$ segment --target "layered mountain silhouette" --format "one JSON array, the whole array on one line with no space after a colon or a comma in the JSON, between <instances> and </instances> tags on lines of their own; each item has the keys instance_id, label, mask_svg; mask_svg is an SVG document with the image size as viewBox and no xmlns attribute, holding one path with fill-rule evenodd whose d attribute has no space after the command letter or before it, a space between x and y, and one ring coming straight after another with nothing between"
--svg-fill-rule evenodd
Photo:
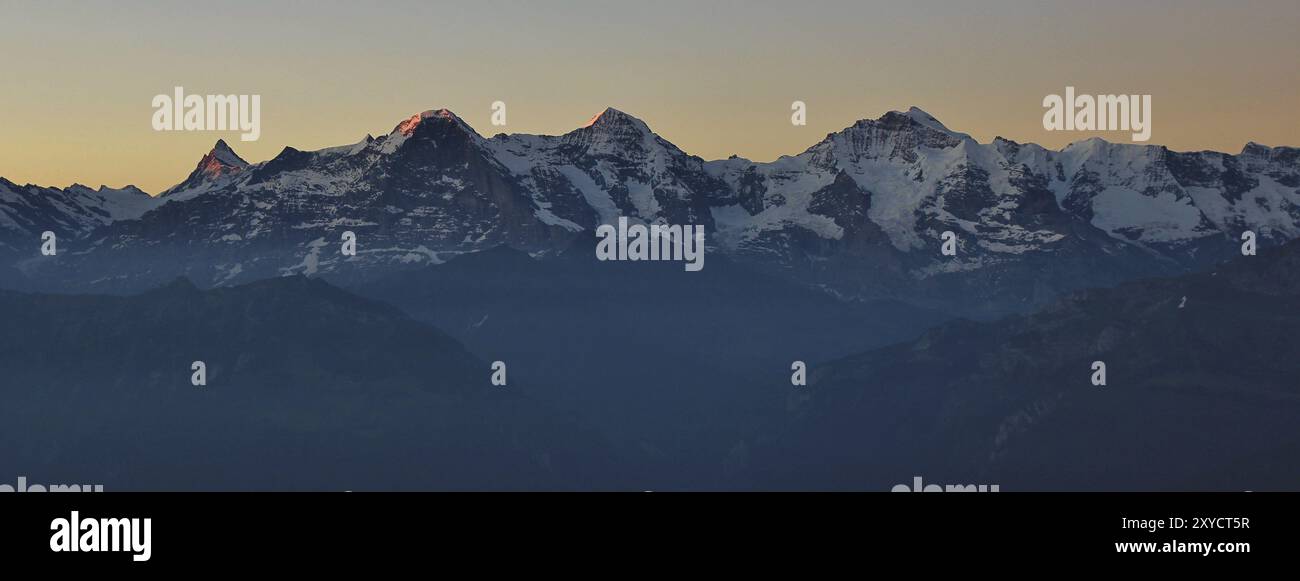
<instances>
[{"instance_id":1,"label":"layered mountain silhouette","mask_svg":"<svg viewBox=\"0 0 1300 581\"><path fill-rule=\"evenodd\" d=\"M999 484L1002 490L1293 490L1300 482L1300 470L1293 460L1300 451L1296 419L1300 416L1300 360L1293 340L1300 328L1300 241L1252 257L1243 257L1204 274L1146 280L1074 294L1035 314L990 323L954 322L935 328L916 339L815 367L806 391L792 395L786 421L760 439L748 461L750 484L762 488L886 490L917 475L934 484ZM1095 360L1106 365L1106 385L1093 385Z\"/></svg>"},{"instance_id":2,"label":"layered mountain silhouette","mask_svg":"<svg viewBox=\"0 0 1300 581\"><path fill-rule=\"evenodd\" d=\"M902 299L968 316L987 317L1031 310L1066 292L1154 274L1178 274L1206 268L1235 253L1243 231L1253 231L1267 247L1300 234L1300 149L1249 144L1237 155L1212 152L1179 153L1160 146L1114 144L1093 138L1056 151L1002 139L983 145L916 108L856 123L801 152L766 164L737 158L708 162L680 150L633 116L611 108L565 135L481 135L449 110L428 111L405 119L385 135L315 152L287 148L269 161L249 165L221 141L186 180L145 204L126 195L42 205L32 200L55 192L0 182L0 230L12 264L34 288L58 292L144 290L183 274L206 288L289 274L318 275L349 283L445 261L459 254L507 245L537 256L553 255L621 215L642 223L699 224L707 229L709 249L754 268L851 299ZM35 256L45 224L65 225L67 255L52 261ZM345 258L337 251L344 230L359 235L358 256ZM954 232L959 249L955 257L940 254L941 234Z\"/></svg>"},{"instance_id":3,"label":"layered mountain silhouette","mask_svg":"<svg viewBox=\"0 0 1300 581\"><path fill-rule=\"evenodd\" d=\"M512 380L507 389L490 384L491 367L442 332L413 320L392 307L355 296L315 279L288 277L203 292L184 279L133 297L38 295L0 291L0 377L0 466L45 482L96 482L111 490L190 490L543 489L626 488L624 473L602 436L579 420L529 397L525 383ZM192 362L205 362L207 386L191 385Z\"/></svg>"},{"instance_id":4,"label":"layered mountain silhouette","mask_svg":"<svg viewBox=\"0 0 1300 581\"><path fill-rule=\"evenodd\" d=\"M446 263L388 276L354 290L393 303L418 319L442 328L484 359L509 361L515 377L537 387L530 395L576 413L600 428L638 468L643 484L656 490L720 486L719 466L733 448L762 426L778 419L785 401L772 392L751 388L764 378L787 377L794 360L826 360L907 339L947 317L897 301L847 302L776 276L755 273L723 258L714 258L702 272L686 272L676 263L599 263L589 250L595 241L578 239L569 250L544 262L504 246L459 256Z\"/></svg>"}]
</instances>

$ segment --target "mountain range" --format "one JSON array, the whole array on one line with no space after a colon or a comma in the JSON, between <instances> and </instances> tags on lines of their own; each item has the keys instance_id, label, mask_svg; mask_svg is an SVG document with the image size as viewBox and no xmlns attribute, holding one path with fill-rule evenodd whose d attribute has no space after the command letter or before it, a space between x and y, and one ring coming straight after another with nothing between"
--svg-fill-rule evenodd
<instances>
[{"instance_id":1,"label":"mountain range","mask_svg":"<svg viewBox=\"0 0 1300 581\"><path fill-rule=\"evenodd\" d=\"M582 127L560 136L505 134L483 137L450 110L427 111L401 121L387 134L313 152L287 147L271 160L250 165L221 140L180 184L151 199L135 189L41 188L0 181L0 256L7 267L4 286L56 292L135 292L184 276L205 288L292 274L319 276L357 285L396 272L444 262L455 256L505 244L542 259L559 254L600 225L625 215L635 222L704 225L709 251L730 257L739 264L850 300L897 299L959 315L985 318L1031 310L1073 290L1114 284L1149 274L1178 274L1203 269L1238 253L1242 231L1255 231L1264 247L1300 236L1300 149L1249 144L1239 154L1174 152L1164 147L1083 140L1058 151L999 138L984 145L916 108L854 123L794 155L763 163L736 157L712 162L687 154L631 115L609 108ZM49 229L60 235L60 256L39 256L39 233ZM341 256L338 244L345 229L358 234L357 256ZM957 234L957 256L940 253L941 233Z\"/></svg>"}]
</instances>

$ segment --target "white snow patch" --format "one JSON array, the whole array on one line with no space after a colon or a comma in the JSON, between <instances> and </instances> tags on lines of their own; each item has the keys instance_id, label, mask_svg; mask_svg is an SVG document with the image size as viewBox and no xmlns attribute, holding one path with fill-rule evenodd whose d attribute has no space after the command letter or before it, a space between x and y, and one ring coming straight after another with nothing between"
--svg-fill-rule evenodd
<instances>
[{"instance_id":1,"label":"white snow patch","mask_svg":"<svg viewBox=\"0 0 1300 581\"><path fill-rule=\"evenodd\" d=\"M598 186L591 177L577 167L570 165L566 165L556 169L577 187L590 207L596 211L601 224L614 224L621 213L609 193Z\"/></svg>"},{"instance_id":2,"label":"white snow patch","mask_svg":"<svg viewBox=\"0 0 1300 581\"><path fill-rule=\"evenodd\" d=\"M320 256L321 248L327 246L326 240L322 237L307 243L308 253L299 264L286 268L281 271L286 274L303 274L309 276L314 275L318 270L320 263Z\"/></svg>"}]
</instances>

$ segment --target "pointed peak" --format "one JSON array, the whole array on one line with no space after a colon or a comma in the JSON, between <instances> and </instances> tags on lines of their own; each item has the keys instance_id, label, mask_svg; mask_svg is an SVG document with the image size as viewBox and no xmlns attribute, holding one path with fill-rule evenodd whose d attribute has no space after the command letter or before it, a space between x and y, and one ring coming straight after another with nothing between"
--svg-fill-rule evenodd
<instances>
[{"instance_id":1,"label":"pointed peak","mask_svg":"<svg viewBox=\"0 0 1300 581\"><path fill-rule=\"evenodd\" d=\"M888 112L876 119L863 119L856 122L850 128L895 131L906 131L927 130L939 133L951 138L962 140L971 140L972 138L967 134L951 130L936 118L918 107L911 107L905 112L894 110Z\"/></svg>"},{"instance_id":2,"label":"pointed peak","mask_svg":"<svg viewBox=\"0 0 1300 581\"><path fill-rule=\"evenodd\" d=\"M187 189L239 173L250 166L248 162L239 157L229 145L222 139L218 139L210 151L201 158L195 168L184 181L162 192L159 196L167 196L179 191Z\"/></svg>"},{"instance_id":3,"label":"pointed peak","mask_svg":"<svg viewBox=\"0 0 1300 581\"><path fill-rule=\"evenodd\" d=\"M271 160L274 161L280 160L281 161L299 156L303 152L291 146L286 146Z\"/></svg>"},{"instance_id":4,"label":"pointed peak","mask_svg":"<svg viewBox=\"0 0 1300 581\"><path fill-rule=\"evenodd\" d=\"M477 132L451 110L444 108L432 110L427 110L412 116L400 122L389 135L399 134L408 137L416 133L417 129L431 122L440 123L451 123L472 135L477 135Z\"/></svg>"},{"instance_id":5,"label":"pointed peak","mask_svg":"<svg viewBox=\"0 0 1300 581\"><path fill-rule=\"evenodd\" d=\"M606 109L592 116L584 126L585 127L589 127L595 124L603 118L604 118L608 121L626 115L626 114L612 107L607 107Z\"/></svg>"},{"instance_id":6,"label":"pointed peak","mask_svg":"<svg viewBox=\"0 0 1300 581\"><path fill-rule=\"evenodd\" d=\"M209 166L215 161L221 165L233 168L243 168L249 165L248 163L235 153L233 149L222 139L218 139L211 150L200 163L201 166Z\"/></svg>"},{"instance_id":7,"label":"pointed peak","mask_svg":"<svg viewBox=\"0 0 1300 581\"><path fill-rule=\"evenodd\" d=\"M662 147L675 154L680 153L679 149L654 133L644 121L617 109L610 107L590 119L587 124L566 134L563 139L587 149L589 153L600 155L625 155L635 153L635 155L648 155L652 150Z\"/></svg>"},{"instance_id":8,"label":"pointed peak","mask_svg":"<svg viewBox=\"0 0 1300 581\"><path fill-rule=\"evenodd\" d=\"M917 125L947 134L958 136L965 135L951 130L936 118L920 108L912 106L906 112L890 111L874 121L860 121L859 124L869 124L882 125L887 127L900 128Z\"/></svg>"},{"instance_id":9,"label":"pointed peak","mask_svg":"<svg viewBox=\"0 0 1300 581\"><path fill-rule=\"evenodd\" d=\"M920 108L913 106L904 114L909 118L916 122L936 130L951 133L951 131L941 122L936 118Z\"/></svg>"},{"instance_id":10,"label":"pointed peak","mask_svg":"<svg viewBox=\"0 0 1300 581\"><path fill-rule=\"evenodd\" d=\"M640 119L612 107L608 107L593 117L582 127L604 127L623 126L630 125L644 128L648 130L648 126Z\"/></svg>"},{"instance_id":11,"label":"pointed peak","mask_svg":"<svg viewBox=\"0 0 1300 581\"><path fill-rule=\"evenodd\" d=\"M1241 150L1241 154L1254 153L1265 153L1271 150L1271 148L1265 145L1250 140Z\"/></svg>"}]
</instances>

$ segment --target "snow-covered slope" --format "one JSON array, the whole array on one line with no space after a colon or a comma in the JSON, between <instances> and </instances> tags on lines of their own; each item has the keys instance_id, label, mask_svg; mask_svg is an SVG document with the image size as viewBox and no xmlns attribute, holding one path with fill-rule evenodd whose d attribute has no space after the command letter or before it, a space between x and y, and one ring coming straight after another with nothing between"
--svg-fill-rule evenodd
<instances>
[{"instance_id":1,"label":"snow-covered slope","mask_svg":"<svg viewBox=\"0 0 1300 581\"><path fill-rule=\"evenodd\" d=\"M610 107L594 117L584 126L561 136L499 135L486 142L488 148L539 207L538 219L555 221L573 230L613 222L621 215L636 221L711 225L710 204L727 197L726 186L705 172L701 158L689 155L651 131L644 121Z\"/></svg>"},{"instance_id":2,"label":"snow-covered slope","mask_svg":"<svg viewBox=\"0 0 1300 581\"><path fill-rule=\"evenodd\" d=\"M157 201L131 184L118 190L104 186L94 189L78 184L64 188L42 187L29 184L21 186L0 177L0 251L10 251L25 255L38 255L41 232L52 231L61 239L71 239L82 236L99 227L118 221L136 219L157 205Z\"/></svg>"},{"instance_id":3,"label":"snow-covered slope","mask_svg":"<svg viewBox=\"0 0 1300 581\"><path fill-rule=\"evenodd\" d=\"M914 108L859 122L822 140L801 154L762 164L736 158L706 163L706 171L726 182L737 199L736 205L713 207L718 241L728 249L854 296L889 295L905 287L912 296L998 305L987 313L1036 304L1062 291L1083 286L1103 286L1135 276L1202 267L1236 252L1242 231L1251 229L1271 244L1300 236L1297 150L1250 145L1238 156L1211 152L1177 153L1163 147L1115 144L1092 138L1055 151L998 138L987 145L949 129L926 112ZM943 231L956 233L960 252L953 258L939 253Z\"/></svg>"},{"instance_id":4,"label":"snow-covered slope","mask_svg":"<svg viewBox=\"0 0 1300 581\"><path fill-rule=\"evenodd\" d=\"M200 193L226 185L241 174L250 165L235 153L224 140L218 140L211 151L200 160L195 169L183 182L161 193L159 197L175 199L178 192L182 192L191 197Z\"/></svg>"},{"instance_id":5,"label":"snow-covered slope","mask_svg":"<svg viewBox=\"0 0 1300 581\"><path fill-rule=\"evenodd\" d=\"M971 243L998 255L1045 249L1065 239L1063 233L1027 219L1023 211L1033 204L1047 205L1042 191L1050 191L1057 207L1121 242L1159 251L1207 237L1234 237L1245 229L1256 229L1266 237L1293 238L1300 234L1296 176L1300 173L1295 149L1249 145L1240 157L1213 152L1177 153L1160 146L1112 144L1096 138L1074 143L1060 152L1000 139L981 145L965 134L952 132L928 114L914 107L906 113L892 112L874 121L863 120L796 155L765 164L733 159L706 163L709 173L723 178L747 202L743 216L730 208L713 209L729 218L718 226L723 239L740 246L767 231L801 226L828 240L843 234L810 208L819 192L843 172L871 199L870 221L881 227L895 248L906 253L933 246L938 237L932 226L942 225L970 235Z\"/></svg>"}]
</instances>

